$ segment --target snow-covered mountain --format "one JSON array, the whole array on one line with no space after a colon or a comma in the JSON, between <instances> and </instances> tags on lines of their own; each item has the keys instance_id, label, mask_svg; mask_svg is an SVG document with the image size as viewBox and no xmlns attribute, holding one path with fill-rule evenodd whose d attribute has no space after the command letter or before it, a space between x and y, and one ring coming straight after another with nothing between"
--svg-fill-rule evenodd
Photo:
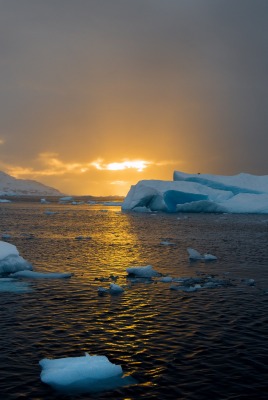
<instances>
[{"instance_id":1,"label":"snow-covered mountain","mask_svg":"<svg viewBox=\"0 0 268 400\"><path fill-rule=\"evenodd\" d=\"M1 171L0 172L0 196L11 196L15 195L19 196L23 195L50 196L58 196L63 194L58 190L40 183L36 181L32 180L17 179Z\"/></svg>"}]
</instances>

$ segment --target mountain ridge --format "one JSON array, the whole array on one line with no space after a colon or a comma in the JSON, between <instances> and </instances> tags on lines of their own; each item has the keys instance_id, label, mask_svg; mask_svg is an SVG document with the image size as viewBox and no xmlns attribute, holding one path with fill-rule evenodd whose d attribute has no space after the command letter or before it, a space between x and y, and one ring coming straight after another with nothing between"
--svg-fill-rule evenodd
<instances>
[{"instance_id":1,"label":"mountain ridge","mask_svg":"<svg viewBox=\"0 0 268 400\"><path fill-rule=\"evenodd\" d=\"M42 196L61 196L65 194L59 191L59 190L41 183L37 181L33 180L22 179L18 179L0 170L0 196Z\"/></svg>"}]
</instances>

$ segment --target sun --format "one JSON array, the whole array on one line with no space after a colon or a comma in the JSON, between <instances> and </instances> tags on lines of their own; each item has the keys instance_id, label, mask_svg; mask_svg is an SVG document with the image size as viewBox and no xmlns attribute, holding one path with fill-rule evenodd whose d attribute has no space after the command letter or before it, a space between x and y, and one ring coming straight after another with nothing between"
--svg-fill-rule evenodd
<instances>
[{"instance_id":1,"label":"sun","mask_svg":"<svg viewBox=\"0 0 268 400\"><path fill-rule=\"evenodd\" d=\"M107 170L114 171L116 171L128 169L135 169L140 172L142 172L148 166L149 162L140 160L136 161L131 161L115 162L107 164Z\"/></svg>"},{"instance_id":2,"label":"sun","mask_svg":"<svg viewBox=\"0 0 268 400\"><path fill-rule=\"evenodd\" d=\"M151 163L150 161L140 160L130 161L114 162L105 164L101 161L103 160L98 160L91 163L95 168L99 170L118 171L122 171L128 169L135 169L139 172L141 172L148 167Z\"/></svg>"}]
</instances>

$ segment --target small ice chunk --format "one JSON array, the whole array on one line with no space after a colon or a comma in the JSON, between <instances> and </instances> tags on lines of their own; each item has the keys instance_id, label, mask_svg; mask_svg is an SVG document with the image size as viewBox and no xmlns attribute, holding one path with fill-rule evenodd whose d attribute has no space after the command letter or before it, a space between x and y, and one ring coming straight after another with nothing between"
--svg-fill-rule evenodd
<instances>
[{"instance_id":1,"label":"small ice chunk","mask_svg":"<svg viewBox=\"0 0 268 400\"><path fill-rule=\"evenodd\" d=\"M200 260L202 259L202 255L196 250L192 248L188 247L187 250L187 251L189 255L189 259L192 260Z\"/></svg>"},{"instance_id":2,"label":"small ice chunk","mask_svg":"<svg viewBox=\"0 0 268 400\"><path fill-rule=\"evenodd\" d=\"M165 276L167 277L163 277L158 280L161 282L163 282L168 283L173 281L173 278L169 276Z\"/></svg>"},{"instance_id":3,"label":"small ice chunk","mask_svg":"<svg viewBox=\"0 0 268 400\"><path fill-rule=\"evenodd\" d=\"M196 250L192 248L187 248L187 251L189 255L189 260L192 261L200 260L207 261L217 260L217 257L211 254L207 253L203 254L203 255L201 254Z\"/></svg>"},{"instance_id":4,"label":"small ice chunk","mask_svg":"<svg viewBox=\"0 0 268 400\"><path fill-rule=\"evenodd\" d=\"M59 279L70 278L72 275L72 273L43 273L26 270L22 270L24 271L19 271L9 275L12 277L20 278L39 279Z\"/></svg>"},{"instance_id":5,"label":"small ice chunk","mask_svg":"<svg viewBox=\"0 0 268 400\"><path fill-rule=\"evenodd\" d=\"M42 359L39 363L42 368L41 377L42 382L50 384L68 385L83 378L90 378L94 380L104 379L124 374L123 373L121 366L117 365L111 363L106 356L90 356L87 352L84 356L63 358L51 360L52 359Z\"/></svg>"},{"instance_id":6,"label":"small ice chunk","mask_svg":"<svg viewBox=\"0 0 268 400\"><path fill-rule=\"evenodd\" d=\"M149 278L157 276L159 276L159 273L156 271L152 269L154 268L150 265L146 265L148 266L136 267L130 267L126 269L126 270L129 275L133 275L137 277Z\"/></svg>"},{"instance_id":7,"label":"small ice chunk","mask_svg":"<svg viewBox=\"0 0 268 400\"><path fill-rule=\"evenodd\" d=\"M112 283L110 285L110 293L112 294L116 294L123 293L124 291L124 289L120 286L116 284Z\"/></svg>"},{"instance_id":8,"label":"small ice chunk","mask_svg":"<svg viewBox=\"0 0 268 400\"><path fill-rule=\"evenodd\" d=\"M206 253L203 255L203 259L206 261L210 261L217 260L217 257L211 254Z\"/></svg>"},{"instance_id":9,"label":"small ice chunk","mask_svg":"<svg viewBox=\"0 0 268 400\"><path fill-rule=\"evenodd\" d=\"M58 212L47 210L43 213L46 215L53 215L57 213Z\"/></svg>"},{"instance_id":10,"label":"small ice chunk","mask_svg":"<svg viewBox=\"0 0 268 400\"><path fill-rule=\"evenodd\" d=\"M43 204L49 204L49 203L45 198L41 198L43 199L40 199L40 203Z\"/></svg>"}]
</instances>

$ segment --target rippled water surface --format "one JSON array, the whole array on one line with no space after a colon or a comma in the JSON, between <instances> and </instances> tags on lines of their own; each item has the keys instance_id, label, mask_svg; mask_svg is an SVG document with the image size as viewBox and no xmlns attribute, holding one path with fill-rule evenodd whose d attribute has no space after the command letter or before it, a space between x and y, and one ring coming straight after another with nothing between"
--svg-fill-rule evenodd
<instances>
[{"instance_id":1,"label":"rippled water surface","mask_svg":"<svg viewBox=\"0 0 268 400\"><path fill-rule=\"evenodd\" d=\"M0 293L0 367L0 398L4 400L104 399L120 400L143 399L182 399L186 400L221 399L267 399L268 353L268 216L261 215L151 214L121 213L120 207L95 205L66 205L20 202L0 205L0 231L11 235L9 242L16 245L21 255L33 265L35 272L70 272L74 274L71 279L55 280L42 279L29 281L32 290L27 293ZM41 382L39 361L44 358L80 357L85 353L107 356L111 362L121 365L125 374L132 376L138 382L134 385L97 393L77 394L61 394ZM160 273L174 277L213 277L225 280L229 285L190 292L170 289L170 283L163 283L156 278L149 282L133 282L127 278L126 268L130 266L144 266L149 264ZM97 290L99 286L108 288L111 281L110 275L118 276L117 285L126 285L124 294L99 296ZM188 262L187 246L204 253L209 252L219 259L213 262ZM48 209L57 212L51 216L43 212ZM255 279L255 286L248 285L248 279ZM173 244L163 246L162 240Z\"/></svg>"}]
</instances>

